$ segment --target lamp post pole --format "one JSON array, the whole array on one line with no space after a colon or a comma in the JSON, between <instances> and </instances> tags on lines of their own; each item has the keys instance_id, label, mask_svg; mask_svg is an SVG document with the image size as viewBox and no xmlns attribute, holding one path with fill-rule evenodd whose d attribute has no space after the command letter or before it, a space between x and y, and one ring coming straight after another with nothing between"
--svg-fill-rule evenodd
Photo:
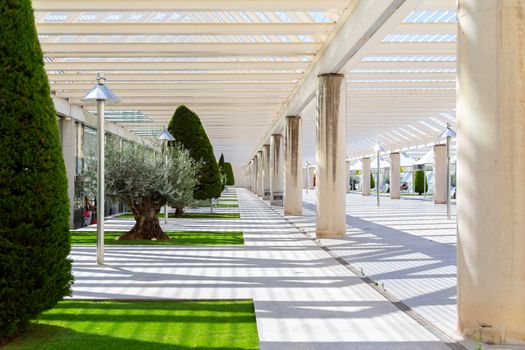
<instances>
[{"instance_id":1,"label":"lamp post pole","mask_svg":"<svg viewBox=\"0 0 525 350\"><path fill-rule=\"evenodd\" d=\"M167 164L168 161L168 153L167 146L168 148L167 142L170 141L174 141L175 139L167 129L166 127L163 132L163 133L157 138L162 141L162 151L165 155L165 160ZM166 203L164 207L164 224L168 224L168 203L166 200Z\"/></svg>"},{"instance_id":2,"label":"lamp post pole","mask_svg":"<svg viewBox=\"0 0 525 350\"><path fill-rule=\"evenodd\" d=\"M450 149L451 137L450 134L447 138L446 148L447 152L447 181L446 185L447 193L447 219L451 221L451 209L450 188Z\"/></svg>"},{"instance_id":3,"label":"lamp post pole","mask_svg":"<svg viewBox=\"0 0 525 350\"><path fill-rule=\"evenodd\" d=\"M447 123L447 126L440 136L441 138L446 136L446 142L447 164L447 177L446 186L447 194L446 198L447 210L447 219L451 221L451 210L450 187L450 151L451 141L452 137L456 137L456 133L451 127L450 123Z\"/></svg>"},{"instance_id":4,"label":"lamp post pole","mask_svg":"<svg viewBox=\"0 0 525 350\"><path fill-rule=\"evenodd\" d=\"M305 170L305 180L306 194L308 194L309 184L309 162L307 161L305 165L306 169Z\"/></svg>"},{"instance_id":5,"label":"lamp post pole","mask_svg":"<svg viewBox=\"0 0 525 350\"><path fill-rule=\"evenodd\" d=\"M99 98L97 101L97 174L97 249L97 264L102 265L104 264L104 226L105 204L105 181L104 176L105 154L105 135L104 114L105 100Z\"/></svg>"},{"instance_id":6,"label":"lamp post pole","mask_svg":"<svg viewBox=\"0 0 525 350\"><path fill-rule=\"evenodd\" d=\"M380 207L380 152L384 152L384 148L377 142L374 148L375 152L376 150L377 162L377 180L375 186L376 184L376 191L377 207Z\"/></svg>"},{"instance_id":7,"label":"lamp post pole","mask_svg":"<svg viewBox=\"0 0 525 350\"><path fill-rule=\"evenodd\" d=\"M100 72L97 76L97 84L82 98L82 102L97 102L97 209L97 233L96 254L97 264L104 265L104 225L105 203L105 187L104 176L105 154L105 135L104 114L105 102L112 103L120 102L117 97L105 84L105 78Z\"/></svg>"}]
</instances>

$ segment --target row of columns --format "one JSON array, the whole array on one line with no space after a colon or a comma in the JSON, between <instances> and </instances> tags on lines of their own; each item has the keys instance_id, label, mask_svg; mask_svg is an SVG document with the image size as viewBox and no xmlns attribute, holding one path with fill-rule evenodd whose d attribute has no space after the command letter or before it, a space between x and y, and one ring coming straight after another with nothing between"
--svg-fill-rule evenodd
<instances>
[{"instance_id":1,"label":"row of columns","mask_svg":"<svg viewBox=\"0 0 525 350\"><path fill-rule=\"evenodd\" d=\"M458 116L457 221L458 235L458 303L459 329L463 334L479 336L482 341L499 343L525 340L525 223L525 159L525 119L523 115L525 108L525 49L525 0L500 1L492 0L458 0L458 85L457 112ZM345 169L344 100L341 95L343 76L333 74L319 76L317 92L317 213L316 230L319 237L335 237L345 234L345 222ZM302 188L300 117L286 117L285 136L285 156L284 206L286 215L300 215L302 205ZM446 148L438 144L435 148L436 202L443 203L449 191L443 178L446 174ZM249 167L252 190L263 178L256 175L264 169L257 165L262 156L252 160ZM370 159L363 160L363 195L370 195ZM394 184L399 182L399 154L392 153L391 180ZM398 186L393 186L390 193L393 198L399 198ZM278 187L270 179L270 192L277 191ZM272 168L271 174L278 174L278 169ZM273 160L269 166L278 165ZM259 195L264 195L262 186Z\"/></svg>"},{"instance_id":2,"label":"row of columns","mask_svg":"<svg viewBox=\"0 0 525 350\"><path fill-rule=\"evenodd\" d=\"M445 204L447 201L448 190L447 175L447 166L448 158L446 145L442 144L438 144L434 146L434 164L433 162L435 180L434 181L434 204ZM390 155L390 199L400 199L400 152L392 152ZM371 196L371 162L369 157L362 158L362 196Z\"/></svg>"}]
</instances>

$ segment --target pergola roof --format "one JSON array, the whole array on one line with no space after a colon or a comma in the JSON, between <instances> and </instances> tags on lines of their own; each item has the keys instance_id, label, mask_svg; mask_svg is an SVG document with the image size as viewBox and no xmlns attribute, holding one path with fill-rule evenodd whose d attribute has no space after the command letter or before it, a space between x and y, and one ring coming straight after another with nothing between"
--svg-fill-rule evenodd
<instances>
[{"instance_id":1,"label":"pergola roof","mask_svg":"<svg viewBox=\"0 0 525 350\"><path fill-rule=\"evenodd\" d=\"M54 94L78 105L82 96L95 83L96 72L104 72L109 86L123 102L109 107L108 118L140 135L153 136L161 132L178 104L186 104L200 115L217 154L224 153L232 163L245 164L275 127L312 69L330 50L330 46L347 44L333 40L343 22L351 21L359 0L251 0L209 0L205 1L131 0L34 0L37 27L45 56L45 64ZM377 140L392 148L429 140L443 128L443 123L455 121L455 23L454 0L390 0L382 3L401 3L342 68L347 77L348 110L348 155L353 156L370 151ZM304 110L306 144L314 145L313 110L311 101ZM304 150L307 158L314 154L308 145ZM367 0L371 7L380 2Z\"/></svg>"}]
</instances>

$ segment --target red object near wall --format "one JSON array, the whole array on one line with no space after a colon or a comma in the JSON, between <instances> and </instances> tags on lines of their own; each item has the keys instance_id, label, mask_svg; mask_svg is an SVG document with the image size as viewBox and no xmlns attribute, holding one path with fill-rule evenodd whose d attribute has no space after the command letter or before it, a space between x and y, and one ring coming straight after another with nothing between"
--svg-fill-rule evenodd
<instances>
[{"instance_id":1,"label":"red object near wall","mask_svg":"<svg viewBox=\"0 0 525 350\"><path fill-rule=\"evenodd\" d=\"M313 180L313 187L316 187L316 175L314 175Z\"/></svg>"}]
</instances>

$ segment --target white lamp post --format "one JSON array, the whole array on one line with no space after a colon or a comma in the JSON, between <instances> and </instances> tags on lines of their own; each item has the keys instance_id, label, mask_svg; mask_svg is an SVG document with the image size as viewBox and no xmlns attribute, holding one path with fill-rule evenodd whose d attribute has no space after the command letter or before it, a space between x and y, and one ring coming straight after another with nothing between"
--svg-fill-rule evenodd
<instances>
[{"instance_id":1,"label":"white lamp post","mask_svg":"<svg viewBox=\"0 0 525 350\"><path fill-rule=\"evenodd\" d=\"M308 161L306 161L305 166L306 167L305 174L305 180L306 194L308 194L309 184L309 165L310 165Z\"/></svg>"},{"instance_id":2,"label":"white lamp post","mask_svg":"<svg viewBox=\"0 0 525 350\"><path fill-rule=\"evenodd\" d=\"M100 72L97 76L97 84L82 98L82 102L97 102L97 249L97 264L102 265L104 264L104 213L105 209L104 178L104 148L105 144L104 111L105 103L116 103L120 101L114 93L105 85L105 79Z\"/></svg>"},{"instance_id":3,"label":"white lamp post","mask_svg":"<svg viewBox=\"0 0 525 350\"><path fill-rule=\"evenodd\" d=\"M375 146L374 147L374 151L376 152L377 160L377 178L376 189L377 207L381 206L380 205L380 153L385 151L385 149L377 142Z\"/></svg>"},{"instance_id":4,"label":"white lamp post","mask_svg":"<svg viewBox=\"0 0 525 350\"><path fill-rule=\"evenodd\" d=\"M164 129L163 133L157 138L162 141L163 145L163 152L165 152L166 159L166 163L168 161L167 146L167 142L170 141L174 141L175 139L167 129ZM164 210L164 223L167 224L168 222L168 203L166 202Z\"/></svg>"},{"instance_id":5,"label":"white lamp post","mask_svg":"<svg viewBox=\"0 0 525 350\"><path fill-rule=\"evenodd\" d=\"M447 220L451 220L450 187L450 146L452 137L456 137L456 133L451 127L450 123L447 123L447 126L440 136L440 138L446 138L447 165L447 182L446 186L447 192L446 202L447 204Z\"/></svg>"}]
</instances>

